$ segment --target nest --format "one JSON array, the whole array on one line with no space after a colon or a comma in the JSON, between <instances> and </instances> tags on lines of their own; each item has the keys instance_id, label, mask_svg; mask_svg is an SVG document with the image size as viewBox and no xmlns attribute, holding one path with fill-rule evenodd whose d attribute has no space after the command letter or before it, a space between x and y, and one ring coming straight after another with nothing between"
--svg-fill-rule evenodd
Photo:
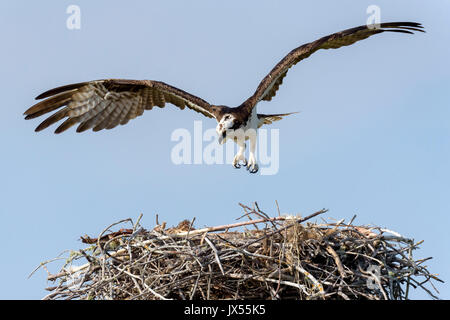
<instances>
[{"instance_id":1,"label":"nest","mask_svg":"<svg viewBox=\"0 0 450 320\"><path fill-rule=\"evenodd\" d=\"M184 221L174 228L166 228L165 223L156 225L152 230L146 230L140 226L141 215L136 223L129 219L120 221L108 227L95 239L87 236L80 238L88 247L40 264L45 270L48 263L62 259L66 261L57 274L48 273L48 279L57 284L45 289L51 292L43 299L199 299L203 300L230 299L358 299L378 300L383 299L407 299L412 289L423 290L433 298L437 298L433 281L442 281L428 271L424 264L429 258L417 260L413 259L413 252L421 243L406 238L395 232L378 227L358 226L353 224L354 218L347 224L344 220L331 222L312 223L307 221L327 211L322 210L303 218L294 216L284 216L268 217L255 203L253 208L240 204L245 212L240 222L228 225L197 229L193 227L194 221ZM111 231L126 222L131 227Z\"/></svg>"}]
</instances>

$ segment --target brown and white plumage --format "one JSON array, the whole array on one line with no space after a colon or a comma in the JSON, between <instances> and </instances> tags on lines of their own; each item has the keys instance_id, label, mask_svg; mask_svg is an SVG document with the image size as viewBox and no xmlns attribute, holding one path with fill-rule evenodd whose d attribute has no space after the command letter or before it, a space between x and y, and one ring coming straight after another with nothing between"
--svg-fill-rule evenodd
<instances>
[{"instance_id":1,"label":"brown and white plumage","mask_svg":"<svg viewBox=\"0 0 450 320\"><path fill-rule=\"evenodd\" d=\"M111 129L119 125L123 125L156 106L162 108L168 103L172 104L181 109L188 108L200 113L207 117L216 119L218 123L216 130L219 136L219 140L222 144L229 134L239 129L252 129L256 130L264 124L269 124L293 113L265 115L256 113L256 105L261 101L269 101L275 96L287 73L291 67L320 49L336 49L343 46L347 46L376 34L387 32L394 32L411 34L415 31L423 32L423 28L419 23L409 22L395 22L369 26L365 25L335 33L299 47L288 53L270 72L260 83L254 94L245 101L239 107L232 108L225 106L213 105L198 97L160 81L111 79L91 81L63 86L50 90L39 95L36 99L45 99L25 111L25 119L32 119L51 112L56 111L35 129L40 131L59 121L65 119L56 129L54 133L60 133L77 124L77 132L82 132L90 129L97 131L104 129ZM247 165L251 172L256 172L258 168L253 153L255 141L251 141L250 160ZM236 162L243 157L241 152L246 146L241 144L240 155L235 158Z\"/></svg>"},{"instance_id":2,"label":"brown and white plumage","mask_svg":"<svg viewBox=\"0 0 450 320\"><path fill-rule=\"evenodd\" d=\"M215 116L212 106L207 102L193 95L159 81L137 80L107 79L74 84L60 87L45 92L37 97L37 99L48 98L28 109L25 113L27 119L31 119L50 112L64 106L63 108L48 118L37 127L35 131L40 131L64 118L68 118L56 129L55 133L63 132L72 126L79 123L77 132L82 132L89 129L96 131L113 128L120 124L124 125L130 120L142 115L145 110L150 110L156 106L162 108L169 102L181 109L187 107L211 118Z\"/></svg>"},{"instance_id":3,"label":"brown and white plumage","mask_svg":"<svg viewBox=\"0 0 450 320\"><path fill-rule=\"evenodd\" d=\"M276 94L286 75L290 68L320 49L336 49L345 46L351 45L358 41L365 39L373 35L385 32L392 32L412 34L415 31L424 32L422 25L414 22L392 22L390 23L383 23L378 26L374 25L365 25L349 29L326 36L310 43L305 44L292 50L279 62L261 82L254 94L242 104L247 108L253 108L260 100L270 101Z\"/></svg>"}]
</instances>

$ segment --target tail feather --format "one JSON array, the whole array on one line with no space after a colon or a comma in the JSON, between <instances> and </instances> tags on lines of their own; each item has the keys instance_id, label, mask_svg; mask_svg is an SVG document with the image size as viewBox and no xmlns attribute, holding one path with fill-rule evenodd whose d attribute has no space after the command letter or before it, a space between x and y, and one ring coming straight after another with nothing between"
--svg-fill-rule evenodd
<instances>
[{"instance_id":1,"label":"tail feather","mask_svg":"<svg viewBox=\"0 0 450 320\"><path fill-rule=\"evenodd\" d=\"M272 114L268 115L264 114L258 114L259 122L258 128L259 128L263 125L268 125L273 123L273 122L281 120L285 116L295 114L300 112L290 112L292 113L276 114Z\"/></svg>"}]
</instances>

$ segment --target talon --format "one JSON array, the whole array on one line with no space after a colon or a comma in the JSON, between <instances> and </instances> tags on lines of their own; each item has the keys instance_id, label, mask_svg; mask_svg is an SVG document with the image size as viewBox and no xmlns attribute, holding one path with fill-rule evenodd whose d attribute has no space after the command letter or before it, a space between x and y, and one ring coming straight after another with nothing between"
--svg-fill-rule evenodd
<instances>
[{"instance_id":1,"label":"talon","mask_svg":"<svg viewBox=\"0 0 450 320\"><path fill-rule=\"evenodd\" d=\"M241 165L237 163L236 163L232 165L235 167L233 168L240 169L241 167Z\"/></svg>"},{"instance_id":2,"label":"talon","mask_svg":"<svg viewBox=\"0 0 450 320\"><path fill-rule=\"evenodd\" d=\"M254 174L258 172L259 170L259 168L257 164L256 163L252 169L251 171L250 169L250 173Z\"/></svg>"},{"instance_id":3,"label":"talon","mask_svg":"<svg viewBox=\"0 0 450 320\"><path fill-rule=\"evenodd\" d=\"M243 161L243 166L247 166L248 164L248 162L245 158Z\"/></svg>"}]
</instances>

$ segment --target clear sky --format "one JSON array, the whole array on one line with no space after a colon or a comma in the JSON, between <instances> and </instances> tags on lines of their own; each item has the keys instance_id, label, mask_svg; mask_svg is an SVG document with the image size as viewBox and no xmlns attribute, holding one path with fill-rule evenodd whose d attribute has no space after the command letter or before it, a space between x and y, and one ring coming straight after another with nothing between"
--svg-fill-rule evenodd
<instances>
[{"instance_id":1,"label":"clear sky","mask_svg":"<svg viewBox=\"0 0 450 320\"><path fill-rule=\"evenodd\" d=\"M196 227L229 223L242 214L238 202L249 204L256 200L267 213L276 214L275 199L284 213L306 215L322 208L330 209L326 216L336 219L357 217L356 223L383 226L425 243L415 254L417 258L435 257L428 264L431 271L449 282L450 142L450 42L450 1L349 1L214 1L36 1L0 1L0 55L2 99L1 133L0 202L2 257L0 267L0 298L39 299L45 295L46 275L42 270L27 280L28 274L42 261L55 257L64 250L83 248L79 237L85 234L96 236L109 224L128 217L135 219L143 212L143 226L153 228L156 214L170 225L196 217ZM276 97L259 105L260 113L302 111L272 126L280 131L280 169L275 176L252 175L227 165L174 165L170 156L175 143L169 138L176 128L193 129L195 120L202 120L203 129L215 127L215 122L197 113L169 106L146 113L141 117L111 131L76 133L74 128L61 135L53 135L54 127L38 134L33 131L41 119L25 121L22 114L42 91L64 84L106 78L153 79L163 81L195 94L212 103L236 106L253 93L259 82L282 57L293 48L328 34L366 23L368 5L380 6L382 21L418 21L426 27L427 34L381 34L346 48L318 52L291 69ZM68 5L78 5L81 10L81 30L69 30L66 25ZM441 298L450 298L449 284L437 284ZM428 298L423 293L416 298Z\"/></svg>"}]
</instances>

